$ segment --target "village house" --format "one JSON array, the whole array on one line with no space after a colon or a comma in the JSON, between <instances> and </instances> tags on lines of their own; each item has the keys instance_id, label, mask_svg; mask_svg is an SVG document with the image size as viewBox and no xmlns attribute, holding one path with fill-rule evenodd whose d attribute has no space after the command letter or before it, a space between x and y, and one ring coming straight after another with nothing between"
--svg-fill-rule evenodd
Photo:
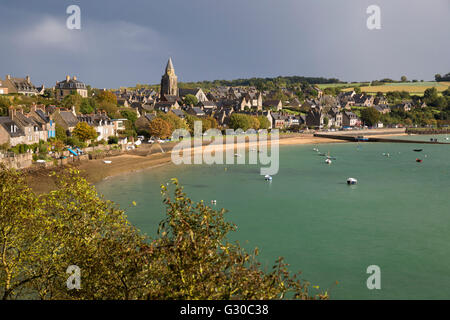
<instances>
[{"instance_id":1,"label":"village house","mask_svg":"<svg viewBox=\"0 0 450 320\"><path fill-rule=\"evenodd\" d=\"M0 77L0 94L8 94L8 88L7 86L3 84L3 81Z\"/></svg>"},{"instance_id":2,"label":"village house","mask_svg":"<svg viewBox=\"0 0 450 320\"><path fill-rule=\"evenodd\" d=\"M354 105L358 106L362 106L367 107L372 106L374 101L374 97L372 96L366 95L362 93L363 94L355 94L353 97Z\"/></svg>"},{"instance_id":3,"label":"village house","mask_svg":"<svg viewBox=\"0 0 450 320\"><path fill-rule=\"evenodd\" d=\"M324 124L325 113L322 112L321 108L313 108L307 113L306 120L306 125L309 127L314 127L321 128Z\"/></svg>"},{"instance_id":4,"label":"village house","mask_svg":"<svg viewBox=\"0 0 450 320\"><path fill-rule=\"evenodd\" d=\"M411 103L407 102L408 103L401 103L391 107L392 110L401 110L405 112L407 112L411 111L412 107Z\"/></svg>"},{"instance_id":5,"label":"village house","mask_svg":"<svg viewBox=\"0 0 450 320\"><path fill-rule=\"evenodd\" d=\"M211 101L202 101L200 102L199 102L198 106L204 109L204 110L208 109L215 110L217 109L217 104L215 102Z\"/></svg>"},{"instance_id":6,"label":"village house","mask_svg":"<svg viewBox=\"0 0 450 320\"><path fill-rule=\"evenodd\" d=\"M282 129L286 127L287 125L287 116L282 115L281 113L277 113L273 112L271 115L272 119L272 128L278 129Z\"/></svg>"},{"instance_id":7,"label":"village house","mask_svg":"<svg viewBox=\"0 0 450 320\"><path fill-rule=\"evenodd\" d=\"M391 111L390 107L386 104L378 104L380 105L375 105L374 108L379 112L382 114L386 114L391 112Z\"/></svg>"},{"instance_id":8,"label":"village house","mask_svg":"<svg viewBox=\"0 0 450 320\"><path fill-rule=\"evenodd\" d=\"M0 117L0 144L7 144L10 146L14 146L18 144L22 144L26 142L25 134L13 120L9 117Z\"/></svg>"},{"instance_id":9,"label":"village house","mask_svg":"<svg viewBox=\"0 0 450 320\"><path fill-rule=\"evenodd\" d=\"M64 99L64 97L65 97L73 93L76 93L80 95L84 98L87 98L88 94L88 92L86 86L83 82L79 81L76 76L71 77L67 75L65 80L60 82L56 82L55 89L55 95L57 100L60 101Z\"/></svg>"},{"instance_id":10,"label":"village house","mask_svg":"<svg viewBox=\"0 0 450 320\"><path fill-rule=\"evenodd\" d=\"M3 82L2 80L2 86L7 88L7 93L9 94L13 93L17 93L29 96L33 96L38 94L38 92L36 88L31 82L30 76L26 76L25 78L18 78L12 77L8 74Z\"/></svg>"},{"instance_id":11,"label":"village house","mask_svg":"<svg viewBox=\"0 0 450 320\"><path fill-rule=\"evenodd\" d=\"M183 99L188 95L192 95L196 97L199 102L209 101L207 97L201 88L191 89L181 89L180 87L179 92L179 97Z\"/></svg>"},{"instance_id":12,"label":"village house","mask_svg":"<svg viewBox=\"0 0 450 320\"><path fill-rule=\"evenodd\" d=\"M77 124L78 122L77 116L75 110L74 106L71 111L62 110L58 107L53 114L53 118L56 124L64 129L69 136Z\"/></svg>"},{"instance_id":13,"label":"village house","mask_svg":"<svg viewBox=\"0 0 450 320\"><path fill-rule=\"evenodd\" d=\"M188 113L197 117L202 117L206 116L206 114L204 110L203 110L199 107L189 107L187 110Z\"/></svg>"},{"instance_id":14,"label":"village house","mask_svg":"<svg viewBox=\"0 0 450 320\"><path fill-rule=\"evenodd\" d=\"M84 122L94 128L98 135L96 139L97 141L106 140L111 136L117 136L116 127L111 119L104 112L100 112L96 114L86 115L79 115L77 118L79 122Z\"/></svg>"},{"instance_id":15,"label":"village house","mask_svg":"<svg viewBox=\"0 0 450 320\"><path fill-rule=\"evenodd\" d=\"M52 118L52 116L46 115L45 109L45 105L38 106L34 104L30 108L30 112L28 116L30 118L31 118L41 127L43 132L45 132L43 140L46 141L50 138L55 138L56 136L56 125Z\"/></svg>"},{"instance_id":16,"label":"village house","mask_svg":"<svg viewBox=\"0 0 450 320\"><path fill-rule=\"evenodd\" d=\"M343 114L343 126L346 127L351 127L358 126L360 123L360 121L356 114L353 113L348 111L344 111Z\"/></svg>"}]
</instances>

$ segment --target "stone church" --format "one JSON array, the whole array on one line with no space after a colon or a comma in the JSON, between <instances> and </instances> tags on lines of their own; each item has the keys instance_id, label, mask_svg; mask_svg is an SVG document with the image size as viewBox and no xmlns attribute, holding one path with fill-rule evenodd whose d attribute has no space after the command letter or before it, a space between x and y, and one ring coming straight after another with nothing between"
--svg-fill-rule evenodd
<instances>
[{"instance_id":1,"label":"stone church","mask_svg":"<svg viewBox=\"0 0 450 320\"><path fill-rule=\"evenodd\" d=\"M179 96L177 80L179 80L178 79L175 73L174 67L171 58L169 58L165 71L165 73L162 77L161 82L161 89L160 94L162 98L166 95L173 96Z\"/></svg>"}]
</instances>

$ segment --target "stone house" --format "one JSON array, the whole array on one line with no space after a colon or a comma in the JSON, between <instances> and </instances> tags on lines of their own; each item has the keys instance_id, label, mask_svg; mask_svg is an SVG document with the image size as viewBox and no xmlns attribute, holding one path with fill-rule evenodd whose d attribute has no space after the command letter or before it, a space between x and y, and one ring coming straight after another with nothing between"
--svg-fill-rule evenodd
<instances>
[{"instance_id":1,"label":"stone house","mask_svg":"<svg viewBox=\"0 0 450 320\"><path fill-rule=\"evenodd\" d=\"M343 126L352 127L357 126L360 122L360 121L356 114L353 113L348 111L344 111L343 116Z\"/></svg>"},{"instance_id":2,"label":"stone house","mask_svg":"<svg viewBox=\"0 0 450 320\"><path fill-rule=\"evenodd\" d=\"M85 84L79 80L78 81L76 76L71 77L67 75L65 80L60 82L56 82L55 89L55 96L58 101L62 100L67 96L75 92L82 96L83 98L87 98L88 94L87 88Z\"/></svg>"},{"instance_id":3,"label":"stone house","mask_svg":"<svg viewBox=\"0 0 450 320\"><path fill-rule=\"evenodd\" d=\"M36 88L31 82L30 76L26 76L25 78L18 78L12 77L8 74L5 79L2 83L2 86L7 88L8 90L6 91L10 94L13 93L17 93L30 96L36 95L39 93L38 92Z\"/></svg>"}]
</instances>

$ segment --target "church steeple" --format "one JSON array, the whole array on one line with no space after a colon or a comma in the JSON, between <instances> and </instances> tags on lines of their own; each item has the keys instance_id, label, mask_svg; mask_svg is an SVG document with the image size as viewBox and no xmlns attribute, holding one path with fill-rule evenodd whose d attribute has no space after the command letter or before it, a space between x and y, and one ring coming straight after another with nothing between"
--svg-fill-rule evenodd
<instances>
[{"instance_id":1,"label":"church steeple","mask_svg":"<svg viewBox=\"0 0 450 320\"><path fill-rule=\"evenodd\" d=\"M175 72L174 67L172 61L172 60L173 59L169 58L166 68L165 72L167 73L165 74L171 74L175 75Z\"/></svg>"},{"instance_id":2,"label":"church steeple","mask_svg":"<svg viewBox=\"0 0 450 320\"><path fill-rule=\"evenodd\" d=\"M178 96L177 78L171 58L169 58L169 59L166 66L165 73L162 77L161 82L161 87L160 94L162 98L165 95L171 95Z\"/></svg>"}]
</instances>

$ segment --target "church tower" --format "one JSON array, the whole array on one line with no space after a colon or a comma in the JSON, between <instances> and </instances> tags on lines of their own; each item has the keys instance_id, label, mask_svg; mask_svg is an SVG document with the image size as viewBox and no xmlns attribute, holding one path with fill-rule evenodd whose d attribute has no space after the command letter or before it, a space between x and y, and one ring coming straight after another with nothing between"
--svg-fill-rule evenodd
<instances>
[{"instance_id":1,"label":"church tower","mask_svg":"<svg viewBox=\"0 0 450 320\"><path fill-rule=\"evenodd\" d=\"M162 98L165 95L171 95L178 96L177 77L175 74L175 72L171 58L169 58L165 71L165 73L162 77L161 82L161 89L160 93Z\"/></svg>"}]
</instances>

